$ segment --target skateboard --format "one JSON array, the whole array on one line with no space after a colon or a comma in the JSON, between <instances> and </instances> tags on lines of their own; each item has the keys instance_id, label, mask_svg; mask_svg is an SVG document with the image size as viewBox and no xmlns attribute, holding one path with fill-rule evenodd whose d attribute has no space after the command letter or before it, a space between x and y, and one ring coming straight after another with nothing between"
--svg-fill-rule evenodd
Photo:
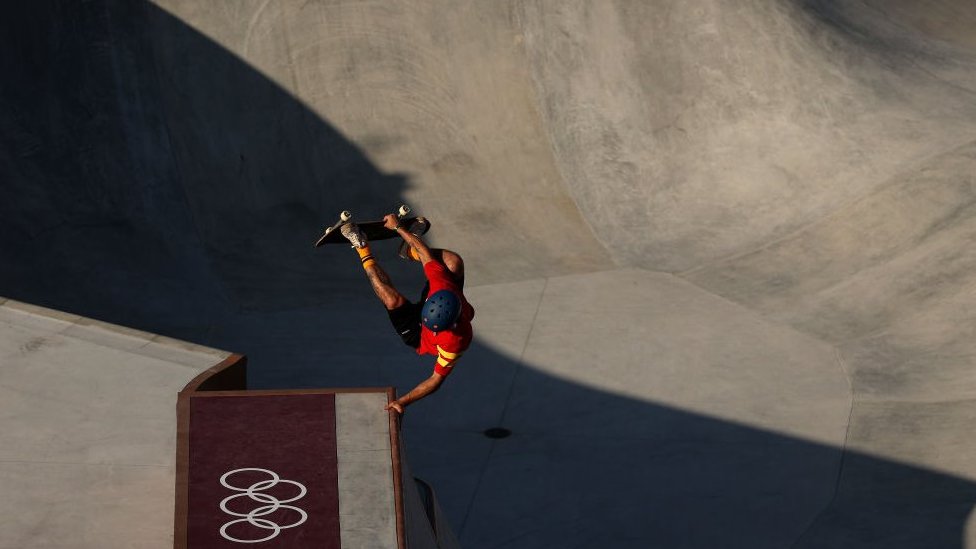
<instances>
[{"instance_id":1,"label":"skateboard","mask_svg":"<svg viewBox=\"0 0 976 549\"><path fill-rule=\"evenodd\" d=\"M318 247L327 244L349 244L348 240L342 235L340 229L342 225L352 222L353 216L350 211L342 211L337 222L325 229L322 235L313 246ZM369 220L371 221L355 222L366 237L368 241L391 239L399 236L396 231L385 228L383 220ZM397 212L397 216L403 225L409 226L418 216L408 217L412 210L406 205L401 205ZM424 227L424 232L429 229L429 223Z\"/></svg>"}]
</instances>

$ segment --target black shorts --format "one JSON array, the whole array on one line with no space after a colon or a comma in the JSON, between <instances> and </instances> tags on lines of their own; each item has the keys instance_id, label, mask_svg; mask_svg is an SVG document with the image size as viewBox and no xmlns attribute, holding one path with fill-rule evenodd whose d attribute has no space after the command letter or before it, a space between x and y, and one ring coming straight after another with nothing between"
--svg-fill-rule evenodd
<instances>
[{"instance_id":1,"label":"black shorts","mask_svg":"<svg viewBox=\"0 0 976 549\"><path fill-rule=\"evenodd\" d=\"M429 289L429 283L424 286L420 301L416 303L409 301L399 307L388 312L391 323L398 334L406 345L416 349L420 346L421 332L421 319L423 304L425 303Z\"/></svg>"}]
</instances>

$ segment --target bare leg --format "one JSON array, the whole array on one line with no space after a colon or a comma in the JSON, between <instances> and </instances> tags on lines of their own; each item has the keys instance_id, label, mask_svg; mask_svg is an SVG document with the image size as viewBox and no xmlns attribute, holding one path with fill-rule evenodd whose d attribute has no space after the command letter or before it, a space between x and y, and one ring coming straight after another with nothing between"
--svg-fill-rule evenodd
<instances>
[{"instance_id":1,"label":"bare leg","mask_svg":"<svg viewBox=\"0 0 976 549\"><path fill-rule=\"evenodd\" d=\"M394 287L389 275L375 262L364 269L374 291L377 296L388 310L392 310L403 305L407 302L406 298Z\"/></svg>"}]
</instances>

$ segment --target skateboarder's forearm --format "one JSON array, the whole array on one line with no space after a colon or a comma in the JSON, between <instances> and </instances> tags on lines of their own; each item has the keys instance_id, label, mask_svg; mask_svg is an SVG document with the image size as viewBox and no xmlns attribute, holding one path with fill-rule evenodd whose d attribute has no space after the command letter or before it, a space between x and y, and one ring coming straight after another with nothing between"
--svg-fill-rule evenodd
<instances>
[{"instance_id":1,"label":"skateboarder's forearm","mask_svg":"<svg viewBox=\"0 0 976 549\"><path fill-rule=\"evenodd\" d=\"M405 408L406 406L431 394L437 390L446 378L440 374L434 373L430 378L426 379L405 395L395 401Z\"/></svg>"},{"instance_id":2,"label":"skateboarder's forearm","mask_svg":"<svg viewBox=\"0 0 976 549\"><path fill-rule=\"evenodd\" d=\"M401 227L397 229L397 233L416 251L422 264L425 264L433 259L430 248L426 244L421 238L407 231L405 227Z\"/></svg>"}]
</instances>

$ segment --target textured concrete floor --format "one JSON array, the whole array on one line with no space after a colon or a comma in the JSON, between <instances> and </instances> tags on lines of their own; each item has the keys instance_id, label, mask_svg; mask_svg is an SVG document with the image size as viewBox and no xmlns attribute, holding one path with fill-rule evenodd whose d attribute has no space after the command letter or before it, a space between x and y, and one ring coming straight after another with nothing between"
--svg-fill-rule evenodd
<instances>
[{"instance_id":1,"label":"textured concrete floor","mask_svg":"<svg viewBox=\"0 0 976 549\"><path fill-rule=\"evenodd\" d=\"M173 535L176 426L173 420L174 396L191 377L229 356L223 352L7 300L0 300L0 467L0 548L132 547L164 547Z\"/></svg>"},{"instance_id":2,"label":"textured concrete floor","mask_svg":"<svg viewBox=\"0 0 976 549\"><path fill-rule=\"evenodd\" d=\"M432 241L464 254L479 340L442 392L409 410L405 430L414 472L434 484L464 547L976 547L976 465L970 428L976 415L976 32L976 11L969 2L845 0L586 2L200 2L165 0L154 2L35 3L14 8L3 24L0 155L6 197L0 206L0 294L249 355L255 387L396 384L402 391L426 375L430 365L400 347L348 249L310 249L321 227L344 208L373 218L406 201L433 220ZM378 243L379 258L409 293L419 289L419 273L395 262L394 245ZM491 441L480 432L498 424L514 431L509 439Z\"/></svg>"}]
</instances>

